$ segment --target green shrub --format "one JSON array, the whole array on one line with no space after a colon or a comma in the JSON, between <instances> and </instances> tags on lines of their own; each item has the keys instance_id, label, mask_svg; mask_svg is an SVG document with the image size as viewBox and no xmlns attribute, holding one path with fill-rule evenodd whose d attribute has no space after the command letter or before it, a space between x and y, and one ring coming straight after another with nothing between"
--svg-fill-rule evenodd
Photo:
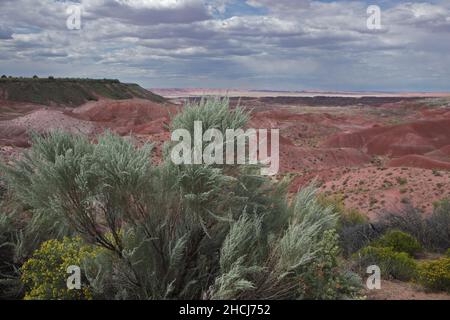
<instances>
[{"instance_id":1,"label":"green shrub","mask_svg":"<svg viewBox=\"0 0 450 320\"><path fill-rule=\"evenodd\" d=\"M417 256L422 250L420 243L412 236L404 232L396 230L391 230L386 233L379 239L373 242L373 246L382 247L391 247L394 251L399 252L404 252L412 256Z\"/></svg>"},{"instance_id":2,"label":"green shrub","mask_svg":"<svg viewBox=\"0 0 450 320\"><path fill-rule=\"evenodd\" d=\"M377 228L384 231L393 229L402 231L411 235L415 238L426 248L431 251L444 252L450 247L450 202L447 200L443 200L436 203L433 211L431 215L425 217L419 209L409 206L405 208L400 212L395 212L387 214L377 224Z\"/></svg>"},{"instance_id":3,"label":"green shrub","mask_svg":"<svg viewBox=\"0 0 450 320\"><path fill-rule=\"evenodd\" d=\"M342 196L336 195L327 198L324 194L320 194L318 200L322 205L334 207L335 210L338 215L337 232L338 230L340 246L345 257L347 257L369 244L377 235L376 233L370 224L367 217L358 210L350 208L346 208Z\"/></svg>"},{"instance_id":4,"label":"green shrub","mask_svg":"<svg viewBox=\"0 0 450 320\"><path fill-rule=\"evenodd\" d=\"M419 264L418 273L418 280L420 284L427 288L431 290L442 291L446 291L450 293L450 258L442 258L437 260L424 262Z\"/></svg>"},{"instance_id":5,"label":"green shrub","mask_svg":"<svg viewBox=\"0 0 450 320\"><path fill-rule=\"evenodd\" d=\"M361 281L356 274L335 272L339 268L338 257L340 253L339 242L339 237L334 230L326 231L319 245L319 253L316 260L310 265L301 280L304 289L304 297L308 299L320 299L322 300L339 299L343 297L356 297L355 294L361 286Z\"/></svg>"},{"instance_id":6,"label":"green shrub","mask_svg":"<svg viewBox=\"0 0 450 320\"><path fill-rule=\"evenodd\" d=\"M66 238L62 241L54 240L50 240L42 244L40 248L34 252L32 257L24 263L20 270L22 274L21 279L26 287L25 300L42 299L60 300L87 299L91 299L92 295L89 286L82 282L82 288L79 290L68 290L66 281L68 277L67 268L72 265L81 267L85 259L92 258L97 254L99 249L89 246L83 244L80 238Z\"/></svg>"},{"instance_id":7,"label":"green shrub","mask_svg":"<svg viewBox=\"0 0 450 320\"><path fill-rule=\"evenodd\" d=\"M18 267L15 255L15 247L14 240L18 235L18 224L15 220L12 213L8 212L0 199L0 299L19 299L22 292L22 288L17 271L17 267Z\"/></svg>"},{"instance_id":8,"label":"green shrub","mask_svg":"<svg viewBox=\"0 0 450 320\"><path fill-rule=\"evenodd\" d=\"M394 251L391 247L377 247L369 246L359 251L357 255L358 265L364 273L367 267L371 265L378 265L382 272L382 276L386 278L393 278L404 281L411 280L416 275L417 267L415 260L410 257L407 253Z\"/></svg>"},{"instance_id":9,"label":"green shrub","mask_svg":"<svg viewBox=\"0 0 450 320\"><path fill-rule=\"evenodd\" d=\"M335 210L338 215L338 228L344 228L350 226L365 224L368 222L368 218L362 213L356 209L352 208L347 208L344 203L342 196L336 195L327 197L323 194L319 194L318 201L322 204L326 206L332 206Z\"/></svg>"},{"instance_id":10,"label":"green shrub","mask_svg":"<svg viewBox=\"0 0 450 320\"><path fill-rule=\"evenodd\" d=\"M448 249L447 249L446 253L446 257L450 258L450 248Z\"/></svg>"}]
</instances>

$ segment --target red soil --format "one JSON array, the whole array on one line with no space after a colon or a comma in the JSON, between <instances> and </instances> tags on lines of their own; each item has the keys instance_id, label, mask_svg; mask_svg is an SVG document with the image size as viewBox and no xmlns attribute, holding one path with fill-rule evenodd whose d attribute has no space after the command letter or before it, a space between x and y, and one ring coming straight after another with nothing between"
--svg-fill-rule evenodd
<instances>
[{"instance_id":1,"label":"red soil","mask_svg":"<svg viewBox=\"0 0 450 320\"><path fill-rule=\"evenodd\" d=\"M254 108L248 127L258 129L280 129L280 175L290 175L295 177L291 190L292 192L316 179L323 183L323 191L329 193L341 193L349 196L344 200L347 206L357 208L372 218L380 212L402 206L406 198L426 212L431 210L433 201L439 200L444 196L442 191L450 186L449 176L445 172L435 175L433 170L450 170L450 107L430 108L410 101L368 105L331 106L329 100L327 106L285 104L270 104L258 99L244 100L241 104ZM102 100L88 103L75 109L61 109L38 106L20 106L3 102L0 106L0 145L10 145L18 147L28 147L28 129L43 132L55 129L66 129L72 132L81 132L91 136L108 129L122 135L133 135L139 143L150 142L155 144L154 161L161 161L163 144L170 139L169 127L171 116L180 111L180 106L168 103L161 104L139 99L118 101ZM396 180L397 176L408 181L405 185ZM407 123L390 125L402 121Z\"/></svg>"},{"instance_id":2,"label":"red soil","mask_svg":"<svg viewBox=\"0 0 450 320\"><path fill-rule=\"evenodd\" d=\"M164 105L141 99L132 99L130 100L115 101L105 100L86 104L74 110L70 115L81 119L96 122L107 128L111 129L118 133L123 135L131 133L138 134L154 134L167 131L167 126L170 122L170 117L174 115L179 111L179 107L171 104Z\"/></svg>"},{"instance_id":3,"label":"red soil","mask_svg":"<svg viewBox=\"0 0 450 320\"><path fill-rule=\"evenodd\" d=\"M435 119L450 118L450 111L446 108L439 108L437 109L424 109L420 111L421 116L425 119Z\"/></svg>"},{"instance_id":4,"label":"red soil","mask_svg":"<svg viewBox=\"0 0 450 320\"><path fill-rule=\"evenodd\" d=\"M55 130L63 130L74 133L90 135L98 129L95 123L74 118L57 109L42 108L11 120L0 121L0 143L3 145L7 145L19 147L29 147L29 132L35 132L41 133Z\"/></svg>"},{"instance_id":5,"label":"red soil","mask_svg":"<svg viewBox=\"0 0 450 320\"><path fill-rule=\"evenodd\" d=\"M427 169L431 169L450 170L450 162L446 162L435 160L419 155L409 155L390 160L387 164L390 167L411 167Z\"/></svg>"},{"instance_id":6,"label":"red soil","mask_svg":"<svg viewBox=\"0 0 450 320\"><path fill-rule=\"evenodd\" d=\"M450 294L443 292L428 292L418 285L413 283L408 283L395 280L381 280L381 290L366 290L368 300L450 300Z\"/></svg>"},{"instance_id":7,"label":"red soil","mask_svg":"<svg viewBox=\"0 0 450 320\"><path fill-rule=\"evenodd\" d=\"M88 103L75 109L52 108L40 106L26 106L3 102L1 111L7 120L0 121L0 145L7 145L19 147L29 147L29 132L33 131L40 132L45 132L57 129L67 130L73 133L80 133L91 135L101 132L107 128L119 134L124 135L132 133L136 135L157 135L167 131L167 126L170 122L170 116L178 113L179 107L171 104L163 105L146 100L136 99L118 101L102 100Z\"/></svg>"},{"instance_id":8,"label":"red soil","mask_svg":"<svg viewBox=\"0 0 450 320\"><path fill-rule=\"evenodd\" d=\"M450 145L449 145L437 150L435 150L426 154L425 155L430 158L440 161L443 161L450 162Z\"/></svg>"},{"instance_id":9,"label":"red soil","mask_svg":"<svg viewBox=\"0 0 450 320\"><path fill-rule=\"evenodd\" d=\"M361 166L370 162L370 158L360 150L349 148L336 149L330 148L322 148L320 149L291 146L284 144L280 144L280 172L297 172L305 169L305 168L317 170L342 166L342 167Z\"/></svg>"},{"instance_id":10,"label":"red soil","mask_svg":"<svg viewBox=\"0 0 450 320\"><path fill-rule=\"evenodd\" d=\"M386 127L378 127L359 131L351 133L337 134L328 139L323 145L327 147L351 147L365 150L370 155L385 155L393 157L397 157L412 154L425 154L450 144L450 119L441 120L419 121L417 122Z\"/></svg>"}]
</instances>

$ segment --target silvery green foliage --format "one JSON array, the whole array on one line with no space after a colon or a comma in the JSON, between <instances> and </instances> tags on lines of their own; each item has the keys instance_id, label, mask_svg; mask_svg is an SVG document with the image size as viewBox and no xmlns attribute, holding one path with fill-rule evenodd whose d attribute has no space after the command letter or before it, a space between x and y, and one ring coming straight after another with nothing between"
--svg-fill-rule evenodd
<instances>
[{"instance_id":1,"label":"silvery green foliage","mask_svg":"<svg viewBox=\"0 0 450 320\"><path fill-rule=\"evenodd\" d=\"M187 129L193 137L194 129L194 121L201 121L203 126L203 130L212 129L217 129L224 133L228 129L239 129L244 127L250 118L250 114L241 107L237 107L231 110L229 106L229 98L210 98L208 99L201 99L201 101L197 103L188 102L184 108L183 112L175 116L172 120L171 127L171 131L178 129Z\"/></svg>"},{"instance_id":2,"label":"silvery green foliage","mask_svg":"<svg viewBox=\"0 0 450 320\"><path fill-rule=\"evenodd\" d=\"M307 270L309 265L321 254L322 246L321 240L325 232L332 229L336 223L336 216L331 207L321 207L315 196L316 190L312 187L304 189L297 195L288 211L289 217L285 228L279 232L271 233L266 239L261 235L262 219L258 217L249 217L245 214L233 224L222 247L220 261L222 275L216 279L216 283L210 290L209 294L211 298L218 299L248 298L269 299L296 299L305 295L300 280Z\"/></svg>"},{"instance_id":3,"label":"silvery green foliage","mask_svg":"<svg viewBox=\"0 0 450 320\"><path fill-rule=\"evenodd\" d=\"M18 276L19 277L15 263L15 248L16 244L14 240L17 236L16 227L11 215L4 211L2 203L0 200L0 299L17 298L20 296L21 286Z\"/></svg>"},{"instance_id":4,"label":"silvery green foliage","mask_svg":"<svg viewBox=\"0 0 450 320\"><path fill-rule=\"evenodd\" d=\"M287 180L278 183L256 174L254 168L245 166L219 167L203 165L175 165L167 159L159 166L151 164L151 145L138 148L129 141L109 133L99 136L96 143L90 143L86 138L57 132L45 137L34 136L32 149L25 157L6 169L7 179L12 191L23 204L29 207L36 221L52 221L51 234L75 232L84 237L85 241L107 249L94 259L83 263L92 288L97 298L120 299L291 299L312 297L305 289L312 280L307 271L324 253L321 239L327 231L334 229L336 221L333 208L321 206L317 201L312 187L302 190L290 204L286 197ZM210 99L190 106L173 120L172 128L192 128L193 121L199 120L208 126L220 129L244 127L249 115L240 109L230 110L227 100ZM315 297L319 297L324 284L316 287ZM331 275L337 276L340 272L336 265Z\"/></svg>"}]
</instances>

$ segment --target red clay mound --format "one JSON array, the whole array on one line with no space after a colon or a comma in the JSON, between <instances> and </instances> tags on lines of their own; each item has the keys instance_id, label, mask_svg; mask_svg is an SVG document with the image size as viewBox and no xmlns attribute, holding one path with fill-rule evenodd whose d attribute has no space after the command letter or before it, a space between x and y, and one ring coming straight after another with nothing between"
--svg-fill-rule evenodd
<instances>
[{"instance_id":1,"label":"red clay mound","mask_svg":"<svg viewBox=\"0 0 450 320\"><path fill-rule=\"evenodd\" d=\"M12 120L0 121L0 144L21 147L29 147L28 136L28 132L35 132L42 133L57 130L61 130L77 134L83 134L90 135L97 131L98 127L94 123L72 117L56 109L49 109L45 108L32 112L20 117L15 118Z\"/></svg>"},{"instance_id":2,"label":"red clay mound","mask_svg":"<svg viewBox=\"0 0 450 320\"><path fill-rule=\"evenodd\" d=\"M27 131L46 132L50 130L55 130L59 129L74 133L88 134L94 133L96 125L88 121L78 119L70 116L58 110L46 109L42 109L33 112L21 117L9 121L9 124L25 128Z\"/></svg>"},{"instance_id":3,"label":"red clay mound","mask_svg":"<svg viewBox=\"0 0 450 320\"><path fill-rule=\"evenodd\" d=\"M440 149L438 151L447 156L450 156L450 145L446 145L448 146L443 147Z\"/></svg>"},{"instance_id":4,"label":"red clay mound","mask_svg":"<svg viewBox=\"0 0 450 320\"><path fill-rule=\"evenodd\" d=\"M377 127L352 133L335 135L327 140L323 145L327 147L346 147L362 149L371 155L387 155L397 157L410 154L424 154L443 147L450 144L450 119L443 120L423 121L386 127Z\"/></svg>"},{"instance_id":5,"label":"red clay mound","mask_svg":"<svg viewBox=\"0 0 450 320\"><path fill-rule=\"evenodd\" d=\"M5 146L12 146L22 148L26 148L30 146L28 139L28 135L26 129L23 127L7 125L8 124L0 124L0 145Z\"/></svg>"},{"instance_id":6,"label":"red clay mound","mask_svg":"<svg viewBox=\"0 0 450 320\"><path fill-rule=\"evenodd\" d=\"M418 155L408 155L398 158L394 159L388 162L388 167L411 167L427 169L450 170L450 163L431 159L424 156Z\"/></svg>"},{"instance_id":7,"label":"red clay mound","mask_svg":"<svg viewBox=\"0 0 450 320\"><path fill-rule=\"evenodd\" d=\"M131 99L129 100L122 100L118 101L104 100L97 102L84 105L74 110L74 113L87 120L99 122L113 122L118 125L138 125L161 118L168 117L172 114L176 114L178 110L178 107L174 105L164 105L146 100L138 99Z\"/></svg>"},{"instance_id":8,"label":"red clay mound","mask_svg":"<svg viewBox=\"0 0 450 320\"><path fill-rule=\"evenodd\" d=\"M35 104L19 102L4 100L0 100L0 121L9 120L22 116L34 111L45 108L45 106Z\"/></svg>"},{"instance_id":9,"label":"red clay mound","mask_svg":"<svg viewBox=\"0 0 450 320\"><path fill-rule=\"evenodd\" d=\"M421 114L423 118L428 119L437 119L450 118L450 109L448 108L439 108L437 109L424 109L420 111L420 115Z\"/></svg>"},{"instance_id":10,"label":"red clay mound","mask_svg":"<svg viewBox=\"0 0 450 320\"><path fill-rule=\"evenodd\" d=\"M165 127L170 121L170 116L175 114L179 111L179 107L174 105L168 104L165 105L141 99L131 99L118 101L105 100L88 103L74 110L72 115L78 118L96 122L100 122L105 126L121 134L127 134L131 132L141 134L151 134L166 131Z\"/></svg>"},{"instance_id":11,"label":"red clay mound","mask_svg":"<svg viewBox=\"0 0 450 320\"><path fill-rule=\"evenodd\" d=\"M450 145L448 145L442 148L425 154L425 156L426 156L435 160L447 162L450 162Z\"/></svg>"}]
</instances>

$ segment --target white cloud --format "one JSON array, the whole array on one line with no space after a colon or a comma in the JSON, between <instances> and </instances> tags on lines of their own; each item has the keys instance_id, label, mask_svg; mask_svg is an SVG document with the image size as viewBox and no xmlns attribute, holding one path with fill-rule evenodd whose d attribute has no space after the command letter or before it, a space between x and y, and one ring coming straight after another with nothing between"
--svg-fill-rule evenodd
<instances>
[{"instance_id":1,"label":"white cloud","mask_svg":"<svg viewBox=\"0 0 450 320\"><path fill-rule=\"evenodd\" d=\"M223 14L236 5L236 0L178 0L83 0L82 31L70 31L65 28L67 3L59 1L29 0L3 0L0 4L0 69L23 74L29 67L29 74L44 72L56 74L55 69L62 75L123 78L127 81L140 81L149 86L207 86L221 85L230 86L243 85L257 87L273 85L281 89L323 88L370 89L426 88L439 90L450 82L450 43L450 6L443 4L405 2L390 6L382 11L383 31L371 31L366 28L366 5L362 2L350 1L328 2L283 0L275 2L264 0L248 0L246 5L269 9L267 14L238 13L231 17L218 17L211 14L215 10Z\"/></svg>"},{"instance_id":2,"label":"white cloud","mask_svg":"<svg viewBox=\"0 0 450 320\"><path fill-rule=\"evenodd\" d=\"M258 7L265 7L273 11L291 11L303 8L308 8L310 4L311 0L280 0L276 1L268 0L248 0L245 2L251 6Z\"/></svg>"}]
</instances>

